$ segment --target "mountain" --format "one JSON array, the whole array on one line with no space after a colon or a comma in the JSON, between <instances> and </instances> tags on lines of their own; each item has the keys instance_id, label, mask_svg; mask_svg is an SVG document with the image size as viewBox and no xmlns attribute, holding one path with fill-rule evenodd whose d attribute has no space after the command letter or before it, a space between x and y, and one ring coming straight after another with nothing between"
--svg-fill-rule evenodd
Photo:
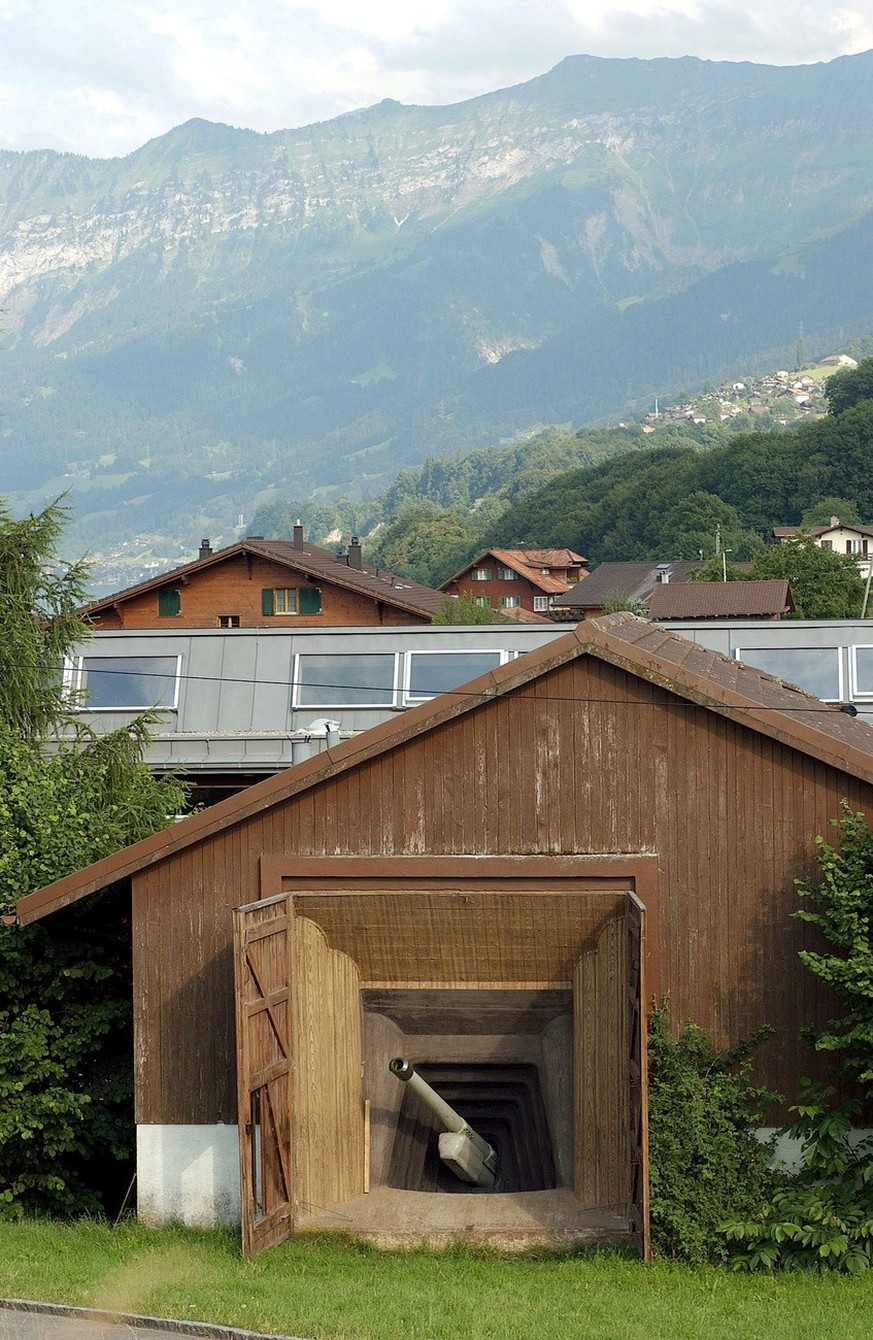
<instances>
[{"instance_id":1,"label":"mountain","mask_svg":"<svg viewBox=\"0 0 873 1340\"><path fill-rule=\"evenodd\" d=\"M0 153L0 491L23 505L71 486L81 537L101 546L134 532L231 539L235 524L269 496L373 492L429 454L475 448L551 422L586 422L618 413L633 399L716 378L731 367L772 365L803 335L808 347L873 328L873 127L867 114L873 52L820 65L778 68L691 59L640 61L571 57L540 78L448 108L405 106L391 101L317 125L265 135L194 120L117 161L46 152Z\"/></svg>"}]
</instances>

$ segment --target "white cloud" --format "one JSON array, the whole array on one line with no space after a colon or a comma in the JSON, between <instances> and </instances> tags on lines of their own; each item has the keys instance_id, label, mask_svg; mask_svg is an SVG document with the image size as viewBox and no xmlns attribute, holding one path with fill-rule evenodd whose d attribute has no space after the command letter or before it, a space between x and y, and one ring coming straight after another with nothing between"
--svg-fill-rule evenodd
<instances>
[{"instance_id":1,"label":"white cloud","mask_svg":"<svg viewBox=\"0 0 873 1340\"><path fill-rule=\"evenodd\" d=\"M873 47L873 0L860 0L830 8L811 0L601 0L597 6L583 0L459 0L377 0L365 7L357 0L252 0L244 7L235 0L49 0L0 0L0 147L60 147L97 155L126 152L194 115L264 130L300 125L390 97L409 102L453 102L535 76L568 55L582 52L607 57L691 56L785 64L824 60Z\"/></svg>"}]
</instances>

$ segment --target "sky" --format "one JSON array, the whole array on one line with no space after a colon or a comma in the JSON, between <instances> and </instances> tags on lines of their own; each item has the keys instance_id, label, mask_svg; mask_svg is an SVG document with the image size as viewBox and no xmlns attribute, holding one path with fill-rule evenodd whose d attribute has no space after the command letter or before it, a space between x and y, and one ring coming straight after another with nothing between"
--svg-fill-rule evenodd
<instances>
[{"instance_id":1,"label":"sky","mask_svg":"<svg viewBox=\"0 0 873 1340\"><path fill-rule=\"evenodd\" d=\"M294 128L394 97L404 103L441 104L456 102L542 74L568 55L584 53L604 57L693 57L785 65L823 61L873 48L873 0L609 0L309 0L29 0L0 0L0 148L69 150L97 157L123 155L194 116L260 131Z\"/></svg>"}]
</instances>

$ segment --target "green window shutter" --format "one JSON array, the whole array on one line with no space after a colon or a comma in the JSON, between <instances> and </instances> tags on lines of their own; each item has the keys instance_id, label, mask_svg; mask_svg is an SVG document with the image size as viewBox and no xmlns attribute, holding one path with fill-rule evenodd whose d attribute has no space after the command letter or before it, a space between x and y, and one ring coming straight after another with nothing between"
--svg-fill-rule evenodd
<instances>
[{"instance_id":1,"label":"green window shutter","mask_svg":"<svg viewBox=\"0 0 873 1340\"><path fill-rule=\"evenodd\" d=\"M181 596L179 590L173 589L163 589L158 591L158 614L162 617L167 617L178 616L181 611Z\"/></svg>"},{"instance_id":2,"label":"green window shutter","mask_svg":"<svg viewBox=\"0 0 873 1340\"><path fill-rule=\"evenodd\" d=\"M274 612L274 605L273 590L270 588L264 588L262 591L262 614L266 616L272 616Z\"/></svg>"},{"instance_id":3,"label":"green window shutter","mask_svg":"<svg viewBox=\"0 0 873 1340\"><path fill-rule=\"evenodd\" d=\"M317 588L304 588L299 589L299 610L301 614L320 614L322 609L321 590Z\"/></svg>"}]
</instances>

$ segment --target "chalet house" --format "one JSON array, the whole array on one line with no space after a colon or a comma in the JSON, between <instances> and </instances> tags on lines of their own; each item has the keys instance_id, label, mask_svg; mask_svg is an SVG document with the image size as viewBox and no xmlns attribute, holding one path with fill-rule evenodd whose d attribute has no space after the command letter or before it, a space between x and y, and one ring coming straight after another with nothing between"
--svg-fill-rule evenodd
<instances>
[{"instance_id":1,"label":"chalet house","mask_svg":"<svg viewBox=\"0 0 873 1340\"><path fill-rule=\"evenodd\" d=\"M61 934L66 907L100 890L112 890L93 915L131 914L139 1212L149 1221L241 1221L245 1251L256 1250L296 1231L337 1227L384 1242L473 1240L565 1241L629 1234L645 1251L647 1214L645 1011L650 1000L669 994L674 1021L694 1020L726 1043L769 1023L776 1030L759 1055L759 1082L792 1097L818 1062L799 1040L801 1027L831 1018L836 1002L799 961L798 951L814 943L814 928L794 919L795 879L815 872L815 842L842 804L873 817L873 729L773 678L626 613L589 621L529 654L20 900L20 923L55 917ZM467 1195L436 1158L434 1126L387 1067L397 1056L410 1060L500 1151L495 1191Z\"/></svg>"},{"instance_id":2,"label":"chalet house","mask_svg":"<svg viewBox=\"0 0 873 1340\"><path fill-rule=\"evenodd\" d=\"M308 626L355 626L430 623L447 601L443 593L362 563L360 543L354 537L345 556L305 542L302 526L296 524L291 541L250 537L225 549L213 552L207 539L203 541L196 561L89 604L83 612L98 628L115 629L208 628L283 628Z\"/></svg>"},{"instance_id":3,"label":"chalet house","mask_svg":"<svg viewBox=\"0 0 873 1340\"><path fill-rule=\"evenodd\" d=\"M782 526L774 528L772 532L773 538L782 543L804 536L812 538L819 547L850 555L856 559L861 576L866 580L869 574L873 555L873 526L842 523L838 517L832 516L828 525L809 527Z\"/></svg>"},{"instance_id":4,"label":"chalet house","mask_svg":"<svg viewBox=\"0 0 873 1340\"><path fill-rule=\"evenodd\" d=\"M553 606L556 616L566 618L585 618L596 617L604 612L604 608L615 600L643 607L648 605L649 598L656 587L674 583L687 583L692 573L700 567L699 560L669 560L656 562L645 560L601 563L587 578L584 583L569 589L563 594L554 597Z\"/></svg>"},{"instance_id":5,"label":"chalet house","mask_svg":"<svg viewBox=\"0 0 873 1340\"><path fill-rule=\"evenodd\" d=\"M587 575L587 559L568 549L492 549L480 555L452 578L445 582L441 589L448 594L472 599L474 603L510 614L524 611L548 617L554 600L569 590Z\"/></svg>"},{"instance_id":6,"label":"chalet house","mask_svg":"<svg viewBox=\"0 0 873 1340\"><path fill-rule=\"evenodd\" d=\"M794 606L787 580L744 580L738 581L663 583L655 586L648 598L648 614L651 619L660 621L718 619L730 618L779 620L792 611Z\"/></svg>"}]
</instances>

